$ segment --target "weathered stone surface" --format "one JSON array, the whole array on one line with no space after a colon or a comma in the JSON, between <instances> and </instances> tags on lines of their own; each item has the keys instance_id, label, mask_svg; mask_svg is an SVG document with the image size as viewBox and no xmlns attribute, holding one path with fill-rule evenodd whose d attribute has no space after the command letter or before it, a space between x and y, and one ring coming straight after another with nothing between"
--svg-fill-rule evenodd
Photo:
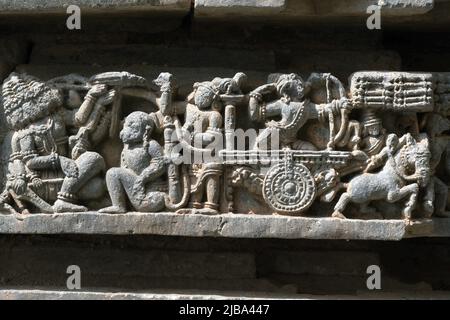
<instances>
[{"instance_id":1,"label":"weathered stone surface","mask_svg":"<svg viewBox=\"0 0 450 320\"><path fill-rule=\"evenodd\" d=\"M442 224L448 224L447 219L424 220L409 225L402 220L344 220L329 218L301 218L297 217L232 214L224 214L216 216L198 215L183 215L171 213L133 213L109 215L90 212L89 213L43 214L34 214L19 218L13 215L0 216L0 233L35 234L115 234L119 235L144 234L179 236L206 237L254 238L319 239L349 239L372 240L399 240L403 238L425 236L445 236L450 234L450 228L446 229L438 226ZM439 234L433 233L434 229L440 230Z\"/></svg>"},{"instance_id":2,"label":"weathered stone surface","mask_svg":"<svg viewBox=\"0 0 450 320\"><path fill-rule=\"evenodd\" d=\"M162 291L152 291L143 293L131 292L126 292L78 291L69 291L45 289L5 289L0 291L0 300L225 300L278 299L322 300L351 299L391 299L395 300L427 299L446 300L450 298L450 293L443 291L429 291L379 292L380 290L373 290L378 292L360 292L354 295L346 295L342 294L338 295L287 294L267 293L237 292L192 291L182 291L175 293L172 291L168 292Z\"/></svg>"},{"instance_id":3,"label":"weathered stone surface","mask_svg":"<svg viewBox=\"0 0 450 320\"><path fill-rule=\"evenodd\" d=\"M242 1L230 0L195 0L195 14L200 16L231 15L239 14L240 15L264 15L278 13L285 7L286 0L265 0L261 1L255 0L246 0Z\"/></svg>"},{"instance_id":4,"label":"weathered stone surface","mask_svg":"<svg viewBox=\"0 0 450 320\"><path fill-rule=\"evenodd\" d=\"M1 259L5 261L12 256L17 264L14 271L5 264L0 269L3 279L17 277L19 273L26 274L27 265L32 265L43 274L50 274L64 268L64 264L68 263L76 257L77 264L82 265L84 270L84 276L87 284L89 278L103 279L114 276L133 279L140 278L149 279L154 282L172 278L205 280L206 279L222 280L239 279L256 279L256 268L253 254L240 252L211 252L164 250L123 250L119 248L108 250L85 248L81 252L80 248L59 246L55 245L54 247L36 250L31 253L28 247L14 246L7 252L0 254ZM56 257L52 261L48 261L48 256Z\"/></svg>"},{"instance_id":5,"label":"weathered stone surface","mask_svg":"<svg viewBox=\"0 0 450 320\"><path fill-rule=\"evenodd\" d=\"M401 57L397 52L388 50L373 50L369 51L355 50L335 50L331 51L327 50L315 50L308 52L302 52L301 56L292 51L288 59L290 68L302 74L309 72L306 70L317 69L323 72L329 72L337 76L342 82L349 74L359 70L390 70L394 71L401 70Z\"/></svg>"},{"instance_id":6,"label":"weathered stone surface","mask_svg":"<svg viewBox=\"0 0 450 320\"><path fill-rule=\"evenodd\" d=\"M77 5L83 10L97 10L114 9L118 10L122 9L155 10L171 10L188 12L190 8L190 0L112 0L108 1L98 0L75 0L70 2L59 0L32 0L20 1L0 0L0 13L7 13L14 12L25 13L48 12L64 12L69 5Z\"/></svg>"},{"instance_id":7,"label":"weathered stone surface","mask_svg":"<svg viewBox=\"0 0 450 320\"><path fill-rule=\"evenodd\" d=\"M43 80L48 80L65 74L76 73L88 77L103 72L111 70L124 71L140 75L148 79L155 79L161 71L169 72L177 75L176 79L176 83L180 97L186 97L192 89L192 83L196 81L205 81L216 76L223 77L228 77L238 72L238 69L218 67L191 67L155 66L151 65L135 64L123 66L118 65L110 66L101 66L97 65L93 66L78 64L24 64L16 66L16 71L32 74ZM248 77L247 85L250 87L265 84L267 73L257 71L244 71Z\"/></svg>"},{"instance_id":8,"label":"weathered stone surface","mask_svg":"<svg viewBox=\"0 0 450 320\"><path fill-rule=\"evenodd\" d=\"M370 0L343 0L339 1L329 0L317 0L311 1L307 0L291 1L261 1L219 0L195 0L195 12L196 16L226 16L230 14L244 16L249 16L257 14L262 15L271 15L270 19L279 19L282 17L328 17L333 16L338 17L359 16L363 16L367 15L367 8L372 5L378 5L382 7L382 13L384 16L395 15L407 16L417 14L423 14L433 9L434 4L434 0L379 0L378 2Z\"/></svg>"},{"instance_id":9,"label":"weathered stone surface","mask_svg":"<svg viewBox=\"0 0 450 320\"><path fill-rule=\"evenodd\" d=\"M15 39L10 38L4 39L0 38L0 79L2 83L3 80L8 74L17 64L26 62L27 57L27 45L26 41L22 41Z\"/></svg>"},{"instance_id":10,"label":"weathered stone surface","mask_svg":"<svg viewBox=\"0 0 450 320\"><path fill-rule=\"evenodd\" d=\"M338 275L345 276L343 275L360 276L366 273L367 266L375 264L380 266L380 260L378 255L373 253L367 252L321 251L323 252L313 251L279 251L267 254L271 257L268 263L272 263L272 271L277 273L288 274ZM308 261L307 265L304 261Z\"/></svg>"},{"instance_id":11,"label":"weathered stone surface","mask_svg":"<svg viewBox=\"0 0 450 320\"><path fill-rule=\"evenodd\" d=\"M72 64L107 65L120 65L141 64L180 67L188 66L193 67L230 67L238 69L265 70L275 67L275 60L273 51L269 50L241 50L203 47L199 48L187 47L169 47L158 45L135 44L131 45L104 45L100 47L92 44L83 46L73 45L57 45L53 46L45 45L35 47L30 57L30 64L47 64L51 63Z\"/></svg>"},{"instance_id":12,"label":"weathered stone surface","mask_svg":"<svg viewBox=\"0 0 450 320\"><path fill-rule=\"evenodd\" d=\"M409 15L420 14L425 13L433 9L434 5L434 0L379 0L378 3L382 8L383 14L402 15Z\"/></svg>"},{"instance_id":13,"label":"weathered stone surface","mask_svg":"<svg viewBox=\"0 0 450 320\"><path fill-rule=\"evenodd\" d=\"M0 300L220 300L277 299L310 299L308 295L284 294L271 293L233 292L196 291L165 291L161 290L150 292L141 293L135 292L113 292L91 291L71 291L40 289L6 289L0 291Z\"/></svg>"}]
</instances>

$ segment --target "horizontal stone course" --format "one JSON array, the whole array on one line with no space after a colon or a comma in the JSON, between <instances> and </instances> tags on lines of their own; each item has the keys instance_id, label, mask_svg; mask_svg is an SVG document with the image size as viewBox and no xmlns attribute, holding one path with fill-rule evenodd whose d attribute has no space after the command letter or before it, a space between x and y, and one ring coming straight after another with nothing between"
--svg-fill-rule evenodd
<instances>
[{"instance_id":1,"label":"horizontal stone course","mask_svg":"<svg viewBox=\"0 0 450 320\"><path fill-rule=\"evenodd\" d=\"M426 13L434 7L434 0L342 0L338 1L332 0L297 0L293 1L283 0L191 0L154 0L74 0L69 2L61 0L28 0L20 1L0 0L0 14L11 13L19 13L24 14L35 13L60 12L65 13L66 8L70 5L78 5L82 10L103 12L110 11L123 11L136 10L180 12L186 13L191 10L191 3L194 3L194 11L196 16L205 17L238 16L268 16L272 18L280 17L331 16L357 16L366 15L367 6L377 4L381 6L385 15L399 15L403 16Z\"/></svg>"},{"instance_id":2,"label":"horizontal stone course","mask_svg":"<svg viewBox=\"0 0 450 320\"><path fill-rule=\"evenodd\" d=\"M434 0L381 0L377 1L371 0L342 0L338 1L332 0L298 0L293 1L283 0L267 0L263 1L245 0L195 0L195 16L217 17L230 15L230 14L242 16L263 15L271 15L275 14L281 17L290 18L307 17L312 16L319 17L334 16L338 17L357 16L363 16L367 15L367 8L372 5L379 5L382 9L382 14L386 16L406 16L426 13L434 8Z\"/></svg>"},{"instance_id":3,"label":"horizontal stone course","mask_svg":"<svg viewBox=\"0 0 450 320\"><path fill-rule=\"evenodd\" d=\"M432 299L447 300L450 296L450 292L440 291L388 292L381 290L373 290L377 292L363 292L353 295L333 295L289 294L260 293L244 292L238 292L190 291L181 291L179 292L167 291L133 292L126 292L88 291L84 290L78 291L68 291L53 289L23 289L8 289L0 290L0 300L15 300L19 299L28 300L90 300L152 300L156 299L161 300L221 300L276 299L326 300L331 299L396 299Z\"/></svg>"},{"instance_id":4,"label":"horizontal stone course","mask_svg":"<svg viewBox=\"0 0 450 320\"><path fill-rule=\"evenodd\" d=\"M190 9L191 0L110 0L106 1L102 0L74 0L70 1L58 0L26 0L20 1L0 0L0 13L17 13L56 12L61 11L65 13L66 8L70 5L76 5L85 10L108 10L113 9L117 10L134 8L140 10L156 9L161 10L179 11L188 12Z\"/></svg>"},{"instance_id":5,"label":"horizontal stone course","mask_svg":"<svg viewBox=\"0 0 450 320\"><path fill-rule=\"evenodd\" d=\"M109 234L122 235L141 234L175 236L243 238L330 239L379 240L399 240L405 238L415 237L450 236L450 231L448 219L432 219L406 223L402 220L359 220L353 219L339 220L331 218L311 218L268 215L225 214L213 216L192 214L184 215L173 213L131 213L111 215L88 212L89 213L41 214L34 214L27 216L4 215L0 217L0 233L5 234Z\"/></svg>"}]
</instances>

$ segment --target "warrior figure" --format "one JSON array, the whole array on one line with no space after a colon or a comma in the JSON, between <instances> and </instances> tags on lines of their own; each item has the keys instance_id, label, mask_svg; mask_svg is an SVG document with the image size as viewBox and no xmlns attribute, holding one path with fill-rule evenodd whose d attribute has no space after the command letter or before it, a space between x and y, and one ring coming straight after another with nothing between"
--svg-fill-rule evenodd
<instances>
[{"instance_id":1,"label":"warrior figure","mask_svg":"<svg viewBox=\"0 0 450 320\"><path fill-rule=\"evenodd\" d=\"M187 101L181 104L175 103L171 105L172 111L167 108L162 112L171 115L185 113L185 121L183 126L179 128L177 119L173 122L177 125L177 134L185 149L184 153L194 154L194 162L189 168L191 200L190 207L201 210L204 213L218 213L219 208L220 188L220 180L223 171L222 164L214 160L218 153L223 147L223 120L222 111L223 103L221 99L222 95L235 95L242 94L240 87L247 77L242 73L238 73L232 78L215 78L211 81L207 81L199 83L195 83L193 92L188 96ZM196 160L197 156L201 156L201 161ZM206 201L203 203L203 198L206 193Z\"/></svg>"},{"instance_id":2,"label":"warrior figure","mask_svg":"<svg viewBox=\"0 0 450 320\"><path fill-rule=\"evenodd\" d=\"M303 149L316 150L315 146L309 142L299 141L297 137L298 132L305 124L309 120L318 119L323 121L329 117L337 116L341 114L341 110L349 108L346 98L342 98L326 104L315 104L305 98L305 91L303 80L296 74L282 74L267 84L259 87L250 93L249 107L250 117L253 121L264 122L266 127L258 136L254 147L259 149L274 148L280 149L286 147L291 147L299 146ZM269 97L276 96L276 99L266 103L264 96ZM267 122L267 119L274 119L282 117L279 121L272 120ZM276 145L278 141L275 139L279 139L280 145Z\"/></svg>"},{"instance_id":3,"label":"warrior figure","mask_svg":"<svg viewBox=\"0 0 450 320\"><path fill-rule=\"evenodd\" d=\"M86 152L74 161L68 157L70 153L68 145L67 126L76 122L71 117L75 114L64 109L62 105L62 96L59 91L31 76L13 73L4 83L2 89L4 111L9 126L14 132L12 138L12 153L10 157L8 179L2 199L6 203L12 199L22 211L27 210L21 200L25 200L44 212L75 212L88 210L85 206L76 204L77 201L87 201L101 198L105 192L103 180L98 175L105 169L104 159L97 152ZM52 206L46 202L56 200Z\"/></svg>"}]
</instances>

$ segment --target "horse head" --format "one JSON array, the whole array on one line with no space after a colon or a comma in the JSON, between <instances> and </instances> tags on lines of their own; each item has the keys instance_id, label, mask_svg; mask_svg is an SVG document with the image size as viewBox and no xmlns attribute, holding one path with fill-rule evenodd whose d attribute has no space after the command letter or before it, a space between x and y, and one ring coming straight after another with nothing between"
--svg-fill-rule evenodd
<instances>
[{"instance_id":1,"label":"horse head","mask_svg":"<svg viewBox=\"0 0 450 320\"><path fill-rule=\"evenodd\" d=\"M404 168L405 173L411 170L415 170L413 175L407 177L407 180L415 180L422 188L428 184L430 177L430 163L431 153L429 149L429 142L427 137L422 137L418 143L410 134L407 134L406 139L406 143L400 151L401 162Z\"/></svg>"}]
</instances>

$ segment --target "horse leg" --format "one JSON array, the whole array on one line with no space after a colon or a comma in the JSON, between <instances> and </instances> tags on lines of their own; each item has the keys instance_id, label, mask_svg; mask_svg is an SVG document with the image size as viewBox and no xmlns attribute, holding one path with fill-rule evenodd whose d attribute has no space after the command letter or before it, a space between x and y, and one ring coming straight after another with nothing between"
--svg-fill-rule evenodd
<instances>
[{"instance_id":1,"label":"horse leg","mask_svg":"<svg viewBox=\"0 0 450 320\"><path fill-rule=\"evenodd\" d=\"M393 203L400 200L409 195L409 198L403 211L404 218L409 220L411 218L411 214L416 205L417 200L417 196L419 189L418 183L414 183L403 187L389 192L387 198L387 202Z\"/></svg>"},{"instance_id":2,"label":"horse leg","mask_svg":"<svg viewBox=\"0 0 450 320\"><path fill-rule=\"evenodd\" d=\"M343 214L343 212L348 203L350 202L351 198L348 192L344 192L346 193L343 193L336 204L334 208L334 213L333 211L332 217L337 218L345 219L346 218Z\"/></svg>"}]
</instances>

